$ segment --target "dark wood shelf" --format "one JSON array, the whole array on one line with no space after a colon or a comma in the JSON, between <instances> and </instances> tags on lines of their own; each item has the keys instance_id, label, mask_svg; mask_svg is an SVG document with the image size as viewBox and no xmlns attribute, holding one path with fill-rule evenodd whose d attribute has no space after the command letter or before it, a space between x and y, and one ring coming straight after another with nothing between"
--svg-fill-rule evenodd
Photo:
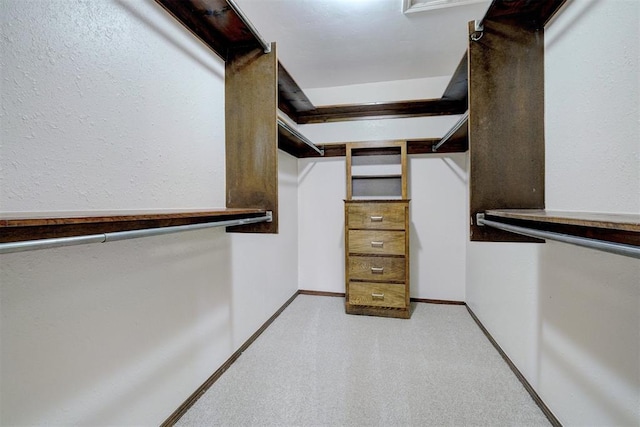
<instances>
[{"instance_id":1,"label":"dark wood shelf","mask_svg":"<svg viewBox=\"0 0 640 427\"><path fill-rule=\"evenodd\" d=\"M453 100L462 101L467 106L468 94L468 56L466 50L459 64L451 78L449 83L442 96L442 100Z\"/></svg>"},{"instance_id":2,"label":"dark wood shelf","mask_svg":"<svg viewBox=\"0 0 640 427\"><path fill-rule=\"evenodd\" d=\"M562 6L567 0L546 0L542 1L520 0L494 0L485 15L483 20L503 21L515 23L521 27L536 30L543 29L545 25Z\"/></svg>"},{"instance_id":3,"label":"dark wood shelf","mask_svg":"<svg viewBox=\"0 0 640 427\"><path fill-rule=\"evenodd\" d=\"M377 175L352 175L352 179L355 180L372 180L393 179L401 179L403 175L399 174L379 174Z\"/></svg>"},{"instance_id":4,"label":"dark wood shelf","mask_svg":"<svg viewBox=\"0 0 640 427\"><path fill-rule=\"evenodd\" d=\"M428 139L407 140L407 155L430 154L434 154L433 147L442 140L439 138L426 138ZM450 139L450 141L442 146L437 150L437 154L446 153L461 153L468 150L468 140L465 138L459 138L455 137ZM344 157L346 154L346 143L331 143L329 144L318 144L316 145L324 151L324 157ZM301 152L299 155L293 154L297 157L316 157L318 153L310 152ZM381 153L374 151L364 153L360 153L357 155L376 155Z\"/></svg>"},{"instance_id":5,"label":"dark wood shelf","mask_svg":"<svg viewBox=\"0 0 640 427\"><path fill-rule=\"evenodd\" d=\"M321 123L356 120L366 120L384 118L399 118L433 116L460 114L466 110L466 103L458 100L429 99L425 100L415 100L395 102L385 102L317 107L312 110L297 112L297 123L302 124Z\"/></svg>"},{"instance_id":6,"label":"dark wood shelf","mask_svg":"<svg viewBox=\"0 0 640 427\"><path fill-rule=\"evenodd\" d=\"M438 143L433 146L433 152L445 152L446 145L451 144L464 150L462 151L467 151L469 146L468 129L468 111L460 119L452 128Z\"/></svg>"},{"instance_id":7,"label":"dark wood shelf","mask_svg":"<svg viewBox=\"0 0 640 427\"><path fill-rule=\"evenodd\" d=\"M630 214L589 213L577 212L552 211L537 209L515 209L495 210L485 211L485 219L518 226L587 238L630 245L640 247L640 215Z\"/></svg>"},{"instance_id":8,"label":"dark wood shelf","mask_svg":"<svg viewBox=\"0 0 640 427\"><path fill-rule=\"evenodd\" d=\"M401 101L397 102L371 103L315 107L282 64L278 62L278 108L298 124L319 123L352 120L387 118L433 116L463 113L466 109L466 99L452 98ZM215 52L219 57L226 61L238 50L253 50L262 46L257 34L243 20L226 0L154 0Z\"/></svg>"},{"instance_id":9,"label":"dark wood shelf","mask_svg":"<svg viewBox=\"0 0 640 427\"><path fill-rule=\"evenodd\" d=\"M323 149L314 144L293 128L288 125L282 120L278 119L278 147L279 149L288 153L297 158L316 157L322 157L324 153Z\"/></svg>"},{"instance_id":10,"label":"dark wood shelf","mask_svg":"<svg viewBox=\"0 0 640 427\"><path fill-rule=\"evenodd\" d=\"M292 77L280 62L278 62L278 105L279 109L297 123L299 123L299 115L315 109L315 107L301 89Z\"/></svg>"},{"instance_id":11,"label":"dark wood shelf","mask_svg":"<svg viewBox=\"0 0 640 427\"><path fill-rule=\"evenodd\" d=\"M76 236L146 229L187 225L258 217L266 215L266 211L262 209L243 208L239 209L222 208L218 209L196 210L189 211L181 210L122 210L110 211L78 212L16 213L0 214L0 243L14 242Z\"/></svg>"},{"instance_id":12,"label":"dark wood shelf","mask_svg":"<svg viewBox=\"0 0 640 427\"><path fill-rule=\"evenodd\" d=\"M253 32L243 21L226 0L154 0L159 4L225 61L227 61L232 50L262 48L257 36Z\"/></svg>"}]
</instances>

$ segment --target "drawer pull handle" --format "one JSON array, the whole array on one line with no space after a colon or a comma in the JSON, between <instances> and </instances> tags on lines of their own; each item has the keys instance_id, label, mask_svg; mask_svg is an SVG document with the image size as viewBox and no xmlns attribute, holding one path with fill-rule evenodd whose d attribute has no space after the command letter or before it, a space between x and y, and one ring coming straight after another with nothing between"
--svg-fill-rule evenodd
<instances>
[{"instance_id":1,"label":"drawer pull handle","mask_svg":"<svg viewBox=\"0 0 640 427\"><path fill-rule=\"evenodd\" d=\"M384 242L382 241L372 241L371 243L371 247L376 248L383 248Z\"/></svg>"},{"instance_id":2,"label":"drawer pull handle","mask_svg":"<svg viewBox=\"0 0 640 427\"><path fill-rule=\"evenodd\" d=\"M382 222L383 220L383 216L370 216L371 222Z\"/></svg>"},{"instance_id":3,"label":"drawer pull handle","mask_svg":"<svg viewBox=\"0 0 640 427\"><path fill-rule=\"evenodd\" d=\"M371 273L374 274L383 274L384 268L382 267L371 267Z\"/></svg>"},{"instance_id":4,"label":"drawer pull handle","mask_svg":"<svg viewBox=\"0 0 640 427\"><path fill-rule=\"evenodd\" d=\"M371 295L373 300L384 300L384 293L372 293Z\"/></svg>"}]
</instances>

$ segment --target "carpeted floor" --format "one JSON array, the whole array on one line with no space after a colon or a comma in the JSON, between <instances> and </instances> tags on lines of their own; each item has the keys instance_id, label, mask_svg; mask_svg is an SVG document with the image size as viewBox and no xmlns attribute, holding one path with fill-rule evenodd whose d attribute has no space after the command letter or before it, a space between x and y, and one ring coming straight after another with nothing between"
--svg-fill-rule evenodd
<instances>
[{"instance_id":1,"label":"carpeted floor","mask_svg":"<svg viewBox=\"0 0 640 427\"><path fill-rule=\"evenodd\" d=\"M464 306L415 304L411 320L345 315L342 298L300 295L178 422L178 426L197 426L220 425L228 426L267 425L290 426L392 426L397 425L438 426L548 426L548 421L503 360L471 318Z\"/></svg>"}]
</instances>

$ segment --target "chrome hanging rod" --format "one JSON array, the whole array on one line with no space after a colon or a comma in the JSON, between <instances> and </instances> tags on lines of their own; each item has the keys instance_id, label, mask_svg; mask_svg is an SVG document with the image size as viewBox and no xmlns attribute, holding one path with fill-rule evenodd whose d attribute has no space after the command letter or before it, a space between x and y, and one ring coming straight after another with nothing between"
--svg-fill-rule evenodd
<instances>
[{"instance_id":1,"label":"chrome hanging rod","mask_svg":"<svg viewBox=\"0 0 640 427\"><path fill-rule=\"evenodd\" d=\"M435 152L443 145L445 144L452 135L460 129L468 118L470 112L467 110L454 126L445 134L437 144L432 147L432 151Z\"/></svg>"},{"instance_id":2,"label":"chrome hanging rod","mask_svg":"<svg viewBox=\"0 0 640 427\"><path fill-rule=\"evenodd\" d=\"M277 119L277 124L285 129L303 142L311 148L322 156L324 156L324 149L322 149L317 146L303 135L280 118Z\"/></svg>"},{"instance_id":3,"label":"chrome hanging rod","mask_svg":"<svg viewBox=\"0 0 640 427\"><path fill-rule=\"evenodd\" d=\"M242 11L236 3L235 0L226 0L231 8L245 25L248 27L251 32L256 38L263 49L265 54L271 52L271 45L262 37L254 26L247 17Z\"/></svg>"},{"instance_id":4,"label":"chrome hanging rod","mask_svg":"<svg viewBox=\"0 0 640 427\"><path fill-rule=\"evenodd\" d=\"M136 230L96 234L83 236L77 236L35 240L16 242L0 243L0 254L35 250L94 243L102 243L168 234L216 227L231 226L237 226L265 222L272 222L272 211L267 211L266 215L258 217L210 222L206 223Z\"/></svg>"},{"instance_id":5,"label":"chrome hanging rod","mask_svg":"<svg viewBox=\"0 0 640 427\"><path fill-rule=\"evenodd\" d=\"M574 236L566 234L540 230L503 223L485 219L483 214L478 214L476 220L477 224L481 226L488 226L502 230L527 236L542 239L548 239L579 246L621 255L640 259L640 247L626 244L609 242L600 240Z\"/></svg>"}]
</instances>

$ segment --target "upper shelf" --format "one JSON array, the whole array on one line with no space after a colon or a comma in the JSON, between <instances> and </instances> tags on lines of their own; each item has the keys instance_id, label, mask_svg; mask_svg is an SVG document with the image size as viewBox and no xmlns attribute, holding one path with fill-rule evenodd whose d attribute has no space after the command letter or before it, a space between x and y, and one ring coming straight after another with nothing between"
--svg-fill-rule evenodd
<instances>
[{"instance_id":1,"label":"upper shelf","mask_svg":"<svg viewBox=\"0 0 640 427\"><path fill-rule=\"evenodd\" d=\"M262 47L268 51L268 47L249 22L240 13L234 1L230 0L154 0L159 4L216 53L222 60L228 61L230 50L241 48L253 48Z\"/></svg>"},{"instance_id":2,"label":"upper shelf","mask_svg":"<svg viewBox=\"0 0 640 427\"><path fill-rule=\"evenodd\" d=\"M297 112L294 120L300 124L322 123L342 121L385 118L413 117L435 116L461 114L466 110L466 102L458 100L432 99L416 100L394 102L381 102L358 104L317 107L312 110Z\"/></svg>"},{"instance_id":3,"label":"upper shelf","mask_svg":"<svg viewBox=\"0 0 640 427\"><path fill-rule=\"evenodd\" d=\"M484 20L505 21L507 20L517 22L520 26L532 29L543 29L546 24L567 0L549 0L539 1L523 0L494 0L485 15Z\"/></svg>"},{"instance_id":4,"label":"upper shelf","mask_svg":"<svg viewBox=\"0 0 640 427\"><path fill-rule=\"evenodd\" d=\"M464 113L468 107L468 59L465 53L441 98L416 100L315 107L282 64L278 61L278 108L298 124L323 123L350 120L448 115ZM164 8L226 61L232 49L266 47L266 43L240 11L233 0L155 0ZM567 0L546 0L542 2L532 2L528 0L494 0L483 20L502 20L517 21L519 25L537 28L541 28ZM297 157L318 156L318 152L296 133L279 125L279 143L281 148ZM468 137L463 133L466 128L458 123L454 128L455 132L445 139L447 144L438 148L438 152L459 152L468 150ZM409 154L432 152L422 144L413 144L413 152L411 142L408 148ZM344 155L344 147L328 146L326 156Z\"/></svg>"},{"instance_id":5,"label":"upper shelf","mask_svg":"<svg viewBox=\"0 0 640 427\"><path fill-rule=\"evenodd\" d=\"M282 64L278 63L278 108L298 124L319 123L350 120L403 117L433 116L463 113L466 109L466 99L444 98L378 103L373 103L315 107ZM264 47L266 44L244 16L232 0L155 0L164 8L215 52L219 56L226 61L233 49Z\"/></svg>"},{"instance_id":6,"label":"upper shelf","mask_svg":"<svg viewBox=\"0 0 640 427\"><path fill-rule=\"evenodd\" d=\"M465 106L467 105L468 95L468 58L466 50L460 62L451 78L449 83L442 96L442 100L451 100L463 102Z\"/></svg>"}]
</instances>

